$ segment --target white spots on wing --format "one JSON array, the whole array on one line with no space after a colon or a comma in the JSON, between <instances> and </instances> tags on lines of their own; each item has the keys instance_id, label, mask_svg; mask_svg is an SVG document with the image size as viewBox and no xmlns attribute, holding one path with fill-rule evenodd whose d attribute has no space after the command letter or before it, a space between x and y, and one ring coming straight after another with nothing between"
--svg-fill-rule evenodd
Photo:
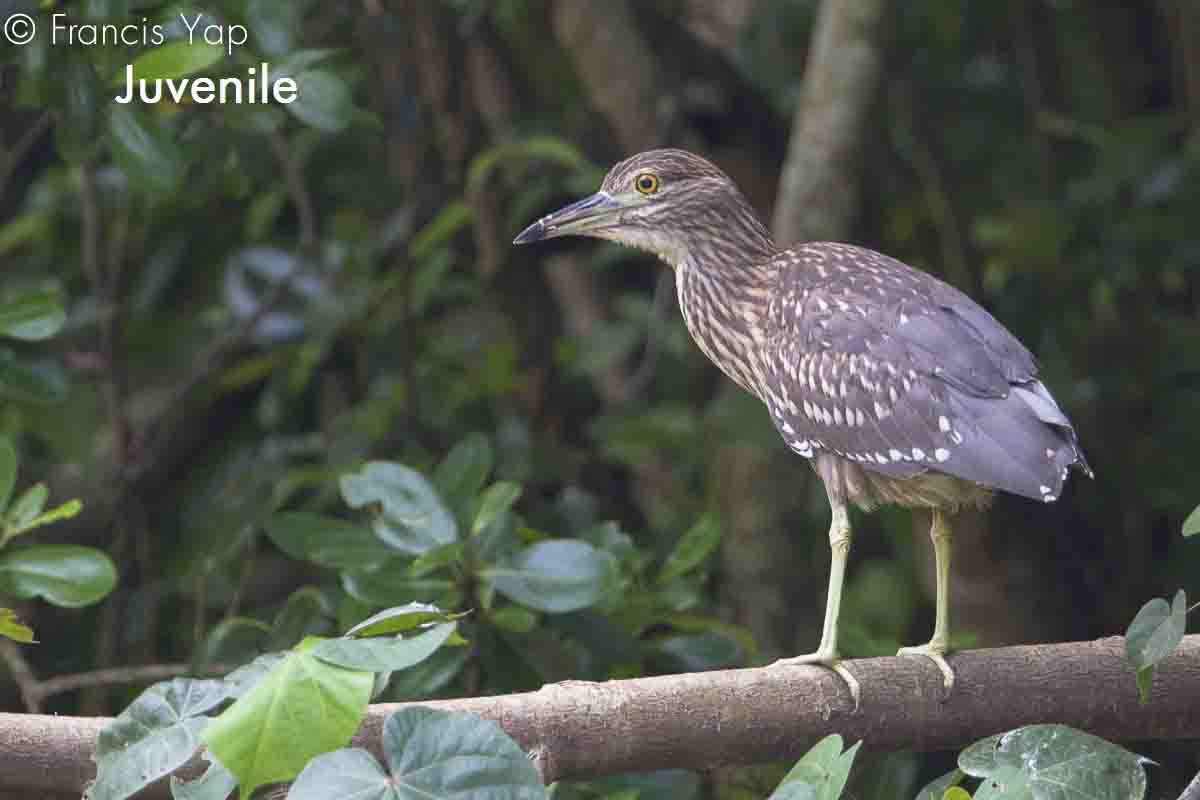
<instances>
[{"instance_id":1,"label":"white spots on wing","mask_svg":"<svg viewBox=\"0 0 1200 800\"><path fill-rule=\"evenodd\" d=\"M1049 495L1052 491L1051 487L1044 485L1039 486L1039 490L1042 495Z\"/></svg>"},{"instance_id":2,"label":"white spots on wing","mask_svg":"<svg viewBox=\"0 0 1200 800\"><path fill-rule=\"evenodd\" d=\"M1042 498L1044 502L1048 503L1056 501L1057 496L1052 494L1045 494Z\"/></svg>"},{"instance_id":3,"label":"white spots on wing","mask_svg":"<svg viewBox=\"0 0 1200 800\"><path fill-rule=\"evenodd\" d=\"M1045 452L1048 459L1053 460L1055 456L1055 451L1051 448L1046 448Z\"/></svg>"},{"instance_id":4,"label":"white spots on wing","mask_svg":"<svg viewBox=\"0 0 1200 800\"><path fill-rule=\"evenodd\" d=\"M904 458L904 454L899 449L891 448L888 453L889 457L894 461L899 461Z\"/></svg>"},{"instance_id":5,"label":"white spots on wing","mask_svg":"<svg viewBox=\"0 0 1200 800\"><path fill-rule=\"evenodd\" d=\"M899 316L899 322L901 325L905 324L909 321L909 317L902 311Z\"/></svg>"},{"instance_id":6,"label":"white spots on wing","mask_svg":"<svg viewBox=\"0 0 1200 800\"><path fill-rule=\"evenodd\" d=\"M950 452L945 448L937 448L934 452L935 459L939 462L944 462L950 458Z\"/></svg>"},{"instance_id":7,"label":"white spots on wing","mask_svg":"<svg viewBox=\"0 0 1200 800\"><path fill-rule=\"evenodd\" d=\"M821 312L825 312L829 310L829 304L822 298L818 297L816 300L817 305Z\"/></svg>"},{"instance_id":8,"label":"white spots on wing","mask_svg":"<svg viewBox=\"0 0 1200 800\"><path fill-rule=\"evenodd\" d=\"M952 430L950 433L950 437L951 441L955 444L961 444L963 440L963 436L956 430Z\"/></svg>"},{"instance_id":9,"label":"white spots on wing","mask_svg":"<svg viewBox=\"0 0 1200 800\"><path fill-rule=\"evenodd\" d=\"M946 416L942 415L943 416L939 416L938 421L939 430L944 433L950 431L950 422Z\"/></svg>"},{"instance_id":10,"label":"white spots on wing","mask_svg":"<svg viewBox=\"0 0 1200 800\"><path fill-rule=\"evenodd\" d=\"M920 461L925 460L925 455L924 451L919 448L914 447L912 450L912 455L913 459Z\"/></svg>"},{"instance_id":11,"label":"white spots on wing","mask_svg":"<svg viewBox=\"0 0 1200 800\"><path fill-rule=\"evenodd\" d=\"M857 426L863 426L865 423L865 416L863 411L860 407L855 410L855 418Z\"/></svg>"},{"instance_id":12,"label":"white spots on wing","mask_svg":"<svg viewBox=\"0 0 1200 800\"><path fill-rule=\"evenodd\" d=\"M898 402L898 394L894 386L889 386L888 391L889 397L893 405ZM908 387L906 385L905 390L907 391Z\"/></svg>"},{"instance_id":13,"label":"white spots on wing","mask_svg":"<svg viewBox=\"0 0 1200 800\"><path fill-rule=\"evenodd\" d=\"M788 442L789 447L804 457L809 458L813 457L812 443L807 440L792 440Z\"/></svg>"},{"instance_id":14,"label":"white spots on wing","mask_svg":"<svg viewBox=\"0 0 1200 800\"><path fill-rule=\"evenodd\" d=\"M891 410L876 400L874 403L874 411L877 419L881 421L886 419L891 416Z\"/></svg>"},{"instance_id":15,"label":"white spots on wing","mask_svg":"<svg viewBox=\"0 0 1200 800\"><path fill-rule=\"evenodd\" d=\"M836 425L842 425L843 420L841 410L836 404L833 408L833 420Z\"/></svg>"},{"instance_id":16,"label":"white spots on wing","mask_svg":"<svg viewBox=\"0 0 1200 800\"><path fill-rule=\"evenodd\" d=\"M792 426L786 422L783 422L781 426L781 430L786 434L790 435L795 433L795 432Z\"/></svg>"}]
</instances>

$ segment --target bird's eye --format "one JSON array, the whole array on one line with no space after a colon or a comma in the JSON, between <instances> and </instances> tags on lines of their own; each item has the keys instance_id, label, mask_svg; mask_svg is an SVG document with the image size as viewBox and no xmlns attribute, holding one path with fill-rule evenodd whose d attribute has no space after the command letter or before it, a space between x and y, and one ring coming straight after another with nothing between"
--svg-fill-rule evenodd
<instances>
[{"instance_id":1,"label":"bird's eye","mask_svg":"<svg viewBox=\"0 0 1200 800\"><path fill-rule=\"evenodd\" d=\"M659 190L660 184L659 178L655 175L651 173L641 173L635 179L634 184L637 191L644 195L649 195L653 194Z\"/></svg>"}]
</instances>

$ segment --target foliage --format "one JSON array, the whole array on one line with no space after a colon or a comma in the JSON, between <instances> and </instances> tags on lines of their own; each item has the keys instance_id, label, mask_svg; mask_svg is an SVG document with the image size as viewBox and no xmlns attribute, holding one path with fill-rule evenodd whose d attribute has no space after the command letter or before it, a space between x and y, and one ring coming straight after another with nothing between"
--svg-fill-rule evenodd
<instances>
[{"instance_id":1,"label":"foliage","mask_svg":"<svg viewBox=\"0 0 1200 800\"><path fill-rule=\"evenodd\" d=\"M43 643L23 650L40 676L132 664L234 665L285 650L289 675L377 671L385 700L519 691L564 678L601 679L755 663L796 652L820 631L828 504L801 461L787 452L754 400L732 390L692 345L649 256L581 244L512 251L512 234L559 202L595 189L605 166L648 142L688 145L727 166L761 210L771 206L819 2L744 2L741 21L717 1L637 5L618 52L572 43L563 4L515 0L342 6L302 0L206 0L199 3L60 0L16 3L46 31L57 10L75 22L164 24L165 41L75 48L36 41L0 52L0 250L6 281L0 297L0 434L35 483L20 486L0 444L2 592L31 602L0 610L0 635ZM967 623L982 645L1034 632L1063 641L1121 630L1152 586L1188 586L1197 571L1196 530L1194 453L1200 449L1196 254L1200 251L1197 125L1184 3L1020 5L914 0L890 32L894 52L855 172L866 189L851 237L942 276L977 298L1037 353L1043 378L1072 418L1097 475L1043 510L1000 499L975 531L972 575L955 596L987 596L1002 584L1005 628L989 630L992 608ZM855 519L856 543L845 590L845 654L882 655L914 639L930 610L915 567L928 553L905 513ZM114 104L126 64L143 79L244 78L263 63L302 86L292 105ZM1174 606L1158 600L1128 638L1142 692L1183 625ZM676 773L588 782L589 796L691 797L721 779ZM411 610L366 626L371 644L288 649L410 602L436 606L455 631L388 627L421 616ZM249 41L233 48L190 42L178 14L247 28ZM55 712L116 712L130 699L115 691L55 697ZM154 715L186 749L189 718L163 694ZM176 787L179 796L216 796L230 775L215 765L202 783ZM651 107L660 126L636 142L623 117ZM268 657L227 685L245 689L285 661ZM787 530L787 546L757 554L754 543L771 529ZM71 520L75 505L48 506L48 485L89 510ZM653 85L636 83L642 57Z\"/></svg>"},{"instance_id":2,"label":"foliage","mask_svg":"<svg viewBox=\"0 0 1200 800\"><path fill-rule=\"evenodd\" d=\"M360 725L376 682L372 673L406 668L426 659L450 637L457 625L456 616L427 605L388 609L337 638L307 637L288 652L268 654L218 680L176 679L151 686L101 732L96 750L97 776L87 795L95 800L122 800L183 765L204 745L211 767L193 784L171 783L175 797L200 797L209 791L222 798L237 784L242 798L247 798L262 784L292 780L316 757L345 745Z\"/></svg>"},{"instance_id":3,"label":"foliage","mask_svg":"<svg viewBox=\"0 0 1200 800\"><path fill-rule=\"evenodd\" d=\"M81 501L74 499L47 510L48 488L44 483L34 483L14 498L19 462L17 451L10 437L0 436L0 594L24 599L38 597L56 606L73 608L95 604L112 591L117 579L116 567L106 554L92 547L58 544L9 546L13 540L45 525L75 517L82 509ZM25 341L39 341L49 338L60 330L66 318L57 290L33 289L9 297L0 304L0 336ZM29 365L23 366L9 354L5 358L11 369L7 375L0 373L0 394L25 399L42 395ZM0 635L24 643L34 642L33 629L19 622L13 609L0 607Z\"/></svg>"}]
</instances>

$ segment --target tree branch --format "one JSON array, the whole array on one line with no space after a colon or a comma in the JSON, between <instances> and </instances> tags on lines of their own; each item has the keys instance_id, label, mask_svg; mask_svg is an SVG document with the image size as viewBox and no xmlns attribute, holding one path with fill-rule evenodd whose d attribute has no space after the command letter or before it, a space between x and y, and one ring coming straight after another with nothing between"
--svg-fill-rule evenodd
<instances>
[{"instance_id":1,"label":"tree branch","mask_svg":"<svg viewBox=\"0 0 1200 800\"><path fill-rule=\"evenodd\" d=\"M877 658L844 662L862 684L862 704L855 711L844 684L832 673L819 667L777 667L684 674L599 683L568 681L525 694L372 706L353 744L378 752L380 729L387 715L411 705L474 713L497 722L531 755L546 782L666 768L708 769L719 765L794 760L823 735L836 731L850 741L865 740L870 749L924 751L961 747L984 736L1030 724L1060 722L1114 740L1200 739L1200 635L1193 635L1159 665L1149 703L1141 705L1121 637L1067 644L1025 646L963 652L949 657L958 679L947 698L938 669L922 658ZM0 788L78 792L92 776L95 738L107 719L0 713Z\"/></svg>"}]
</instances>

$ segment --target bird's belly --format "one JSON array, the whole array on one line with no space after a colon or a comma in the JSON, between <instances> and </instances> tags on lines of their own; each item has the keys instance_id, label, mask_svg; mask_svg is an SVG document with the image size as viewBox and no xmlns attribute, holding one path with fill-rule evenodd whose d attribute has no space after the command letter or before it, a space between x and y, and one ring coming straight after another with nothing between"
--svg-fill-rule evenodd
<instances>
[{"instance_id":1,"label":"bird's belly","mask_svg":"<svg viewBox=\"0 0 1200 800\"><path fill-rule=\"evenodd\" d=\"M896 505L912 508L926 508L953 511L964 507L985 508L995 495L992 490L979 484L932 470L908 477L896 477L872 470L869 465L860 464L827 452L818 452L811 460L812 466L824 484L831 498L852 503L866 511L880 505Z\"/></svg>"}]
</instances>

